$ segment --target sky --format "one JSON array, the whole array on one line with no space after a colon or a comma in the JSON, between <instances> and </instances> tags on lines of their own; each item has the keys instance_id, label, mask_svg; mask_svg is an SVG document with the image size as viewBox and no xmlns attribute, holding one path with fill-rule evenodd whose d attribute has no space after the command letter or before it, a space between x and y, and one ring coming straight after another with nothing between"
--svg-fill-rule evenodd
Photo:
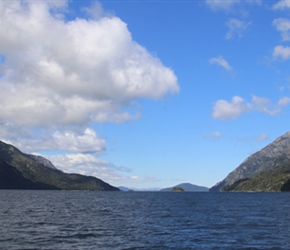
<instances>
[{"instance_id":1,"label":"sky","mask_svg":"<svg viewBox=\"0 0 290 250\"><path fill-rule=\"evenodd\" d=\"M148 190L173 186L185 182L210 187L223 179L249 156L289 131L290 99L290 0L122 0L84 1L48 0L0 0L0 139L17 147L23 152L43 155L59 169L69 173L78 173L97 177L113 185Z\"/></svg>"}]
</instances>

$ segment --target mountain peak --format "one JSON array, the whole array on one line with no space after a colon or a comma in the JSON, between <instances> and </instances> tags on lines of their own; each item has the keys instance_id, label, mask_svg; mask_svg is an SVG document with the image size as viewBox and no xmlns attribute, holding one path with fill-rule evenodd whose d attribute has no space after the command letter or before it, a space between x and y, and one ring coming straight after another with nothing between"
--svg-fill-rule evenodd
<instances>
[{"instance_id":1,"label":"mountain peak","mask_svg":"<svg viewBox=\"0 0 290 250\"><path fill-rule=\"evenodd\" d=\"M259 151L251 155L247 158L234 170L230 173L228 175L225 179L218 183L209 190L212 191L221 191L225 185L231 185L240 180L246 179L250 179L259 174L275 170L277 168L285 165L290 164L290 132L287 132Z\"/></svg>"}]
</instances>

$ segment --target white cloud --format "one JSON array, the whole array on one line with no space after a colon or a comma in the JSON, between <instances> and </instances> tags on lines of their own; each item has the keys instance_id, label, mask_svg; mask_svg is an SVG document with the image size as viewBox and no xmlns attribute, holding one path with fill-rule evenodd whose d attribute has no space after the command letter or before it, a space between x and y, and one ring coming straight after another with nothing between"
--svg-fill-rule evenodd
<instances>
[{"instance_id":1,"label":"white cloud","mask_svg":"<svg viewBox=\"0 0 290 250\"><path fill-rule=\"evenodd\" d=\"M252 99L252 105L253 109L264 113L266 114L273 115L277 114L281 112L281 107L278 105L273 105L269 99L267 98L255 96L253 96Z\"/></svg>"},{"instance_id":2,"label":"white cloud","mask_svg":"<svg viewBox=\"0 0 290 250\"><path fill-rule=\"evenodd\" d=\"M26 134L21 130L22 136L17 135L17 133L10 135L6 135L7 138L13 138L10 140L5 140L14 145L25 152L29 153L33 152L46 151L62 151L78 153L93 153L102 154L106 152L106 140L97 135L95 131L90 128L87 128L80 132L78 131L70 131L66 130L62 131L49 131L49 133L41 134L39 135L26 132ZM3 128L2 131L6 131ZM13 129L7 130L9 131Z\"/></svg>"},{"instance_id":3,"label":"white cloud","mask_svg":"<svg viewBox=\"0 0 290 250\"><path fill-rule=\"evenodd\" d=\"M106 140L98 135L92 128L93 123L114 122L119 123L141 118L140 109L136 101L143 98L158 99L172 93L177 93L179 89L177 78L171 69L163 65L161 61L134 40L125 23L119 18L111 14L106 14L100 3L96 3L92 6L80 10L87 14L87 18L77 18L68 21L65 15L70 12L69 1L63 0L56 1L52 0L32 1L12 0L14 1L0 1L0 110L0 129L1 139L16 146L25 153L42 153L58 167L66 172L75 172L98 177L108 181L132 179L122 173L131 172L127 167L120 167L99 159L94 155L106 153ZM51 153L60 155L50 156ZM50 150L49 156L45 155Z\"/></svg>"},{"instance_id":4,"label":"white cloud","mask_svg":"<svg viewBox=\"0 0 290 250\"><path fill-rule=\"evenodd\" d=\"M288 0L280 0L279 2L274 5L273 4L273 9L276 10L283 10L289 8L290 8L290 1Z\"/></svg>"},{"instance_id":5,"label":"white cloud","mask_svg":"<svg viewBox=\"0 0 290 250\"><path fill-rule=\"evenodd\" d=\"M118 186L123 185L124 182L128 185L133 185L151 182L154 183L158 182L160 180L158 178L151 176L140 176L132 175L132 170L128 168L120 166L115 165L98 158L93 155L87 154L66 154L64 155L46 156L57 168L65 172L70 173L76 173L89 176L94 176L108 182L113 185Z\"/></svg>"},{"instance_id":6,"label":"white cloud","mask_svg":"<svg viewBox=\"0 0 290 250\"><path fill-rule=\"evenodd\" d=\"M100 2L94 2L91 6L87 7L83 7L82 10L84 12L90 17L94 19L98 19L101 18L106 15L107 17L108 15L109 14L105 12Z\"/></svg>"},{"instance_id":7,"label":"white cloud","mask_svg":"<svg viewBox=\"0 0 290 250\"><path fill-rule=\"evenodd\" d=\"M290 20L288 19L282 18L278 18L273 21L273 27L274 25L276 29L281 32L283 42L284 41L289 41L290 39Z\"/></svg>"},{"instance_id":8,"label":"white cloud","mask_svg":"<svg viewBox=\"0 0 290 250\"><path fill-rule=\"evenodd\" d=\"M232 69L232 68L228 62L221 56L217 57L215 57L210 59L209 62L212 64L214 64L222 67L228 71L231 71Z\"/></svg>"},{"instance_id":9,"label":"white cloud","mask_svg":"<svg viewBox=\"0 0 290 250\"><path fill-rule=\"evenodd\" d=\"M290 47L285 47L280 45L275 47L273 53L273 57L277 59L277 58L281 58L282 60L286 60L290 58Z\"/></svg>"},{"instance_id":10,"label":"white cloud","mask_svg":"<svg viewBox=\"0 0 290 250\"><path fill-rule=\"evenodd\" d=\"M83 175L94 176L106 181L112 183L118 180L122 180L124 177L124 173L128 173L132 171L127 168L118 166L95 157L94 155L86 154L67 154L65 155L46 156L57 168L65 172L70 173L78 173Z\"/></svg>"},{"instance_id":11,"label":"white cloud","mask_svg":"<svg viewBox=\"0 0 290 250\"><path fill-rule=\"evenodd\" d=\"M228 21L227 20L226 26L228 27L228 31L226 34L226 39L232 39L236 36L239 38L241 38L244 32L248 27L250 24L251 26L251 22L247 22L239 20L240 19L233 18Z\"/></svg>"},{"instance_id":12,"label":"white cloud","mask_svg":"<svg viewBox=\"0 0 290 250\"><path fill-rule=\"evenodd\" d=\"M128 112L117 113L103 112L104 113L100 112L94 118L94 120L100 123L109 122L122 123L131 120L139 119L143 116L141 114L137 112L137 113L133 115L128 113Z\"/></svg>"},{"instance_id":13,"label":"white cloud","mask_svg":"<svg viewBox=\"0 0 290 250\"><path fill-rule=\"evenodd\" d=\"M81 125L96 121L114 121L119 122L138 117L138 114L128 114L124 109L133 101L139 98L149 98L158 99L169 93L176 93L179 89L176 76L172 70L162 65L161 61L133 40L124 22L115 16L100 16L102 12L99 5L94 10L99 18L87 20L79 18L69 21L65 21L60 14L67 1L28 1L24 3L20 1L0 1L0 49L2 57L5 59L0 66L6 70L1 70L0 84L1 88L0 99L0 121L10 122L14 124L41 127L49 127L55 125Z\"/></svg>"},{"instance_id":14,"label":"white cloud","mask_svg":"<svg viewBox=\"0 0 290 250\"><path fill-rule=\"evenodd\" d=\"M234 96L231 101L232 102L229 102L225 100L218 100L215 104L213 108L213 115L212 113L213 118L218 119L225 119L225 120L229 119L233 119L239 116L243 113L248 111L251 109L251 105L246 103L245 103L244 99L238 96Z\"/></svg>"},{"instance_id":15,"label":"white cloud","mask_svg":"<svg viewBox=\"0 0 290 250\"><path fill-rule=\"evenodd\" d=\"M247 102L242 98L238 96L234 96L230 102L223 100L219 100L214 104L212 116L215 119L227 120L236 118L240 116L244 113L252 111L256 111L264 113L270 115L275 115L281 112L282 108L290 104L290 97L284 97L279 100L277 104L272 104L268 98L253 96L251 102Z\"/></svg>"},{"instance_id":16,"label":"white cloud","mask_svg":"<svg viewBox=\"0 0 290 250\"><path fill-rule=\"evenodd\" d=\"M70 131L68 132L60 133L62 132L55 132L52 136L56 144L56 148L67 151L74 152L97 152L99 153L104 151L105 145L105 140L97 136L96 132L91 129L87 128L88 129L85 129L83 134L74 134L76 133Z\"/></svg>"}]
</instances>

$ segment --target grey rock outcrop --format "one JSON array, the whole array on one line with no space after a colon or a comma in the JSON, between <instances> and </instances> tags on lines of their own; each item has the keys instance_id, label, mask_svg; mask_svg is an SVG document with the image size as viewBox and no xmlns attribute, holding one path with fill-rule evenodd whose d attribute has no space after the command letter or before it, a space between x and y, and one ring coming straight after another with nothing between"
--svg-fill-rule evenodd
<instances>
[{"instance_id":1,"label":"grey rock outcrop","mask_svg":"<svg viewBox=\"0 0 290 250\"><path fill-rule=\"evenodd\" d=\"M251 178L261 173L269 171L276 168L290 163L290 132L287 133L279 137L273 142L268 145L259 151L255 153L250 156L244 161L223 180L211 188L210 187L210 191L222 191L222 188L227 185L231 185L236 182L243 179Z\"/></svg>"}]
</instances>

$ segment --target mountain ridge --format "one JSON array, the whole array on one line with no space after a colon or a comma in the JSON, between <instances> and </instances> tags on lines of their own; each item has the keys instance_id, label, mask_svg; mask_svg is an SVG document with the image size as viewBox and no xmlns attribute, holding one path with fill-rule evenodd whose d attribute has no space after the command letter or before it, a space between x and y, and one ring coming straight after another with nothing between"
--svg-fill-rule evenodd
<instances>
[{"instance_id":1,"label":"mountain ridge","mask_svg":"<svg viewBox=\"0 0 290 250\"><path fill-rule=\"evenodd\" d=\"M86 176L78 174L73 174L65 173L55 168L51 162L43 157L37 157L35 158L22 152L17 148L12 145L4 143L0 139L0 175L1 189L44 189L67 190L83 190L106 191L119 191L119 189L93 176Z\"/></svg>"},{"instance_id":2,"label":"mountain ridge","mask_svg":"<svg viewBox=\"0 0 290 250\"><path fill-rule=\"evenodd\" d=\"M267 191L279 191L274 182L273 181L274 177L280 176L279 180L283 182L288 180L286 176L284 181L284 176L290 169L290 132L288 132L283 135L279 137L272 142L260 150L251 155L247 158L236 168L226 176L223 180L212 187L210 189L211 192L216 191L231 191L233 190L240 191L238 187L244 187L240 190L247 191L251 191L248 189L252 189L260 191L266 190ZM269 183L272 183L273 187L267 185L261 186L258 188L259 184L253 185L255 184L249 185L246 189L244 184L256 181L258 184L257 178L261 180L266 178ZM282 188L283 184L282 182L281 187Z\"/></svg>"}]
</instances>

